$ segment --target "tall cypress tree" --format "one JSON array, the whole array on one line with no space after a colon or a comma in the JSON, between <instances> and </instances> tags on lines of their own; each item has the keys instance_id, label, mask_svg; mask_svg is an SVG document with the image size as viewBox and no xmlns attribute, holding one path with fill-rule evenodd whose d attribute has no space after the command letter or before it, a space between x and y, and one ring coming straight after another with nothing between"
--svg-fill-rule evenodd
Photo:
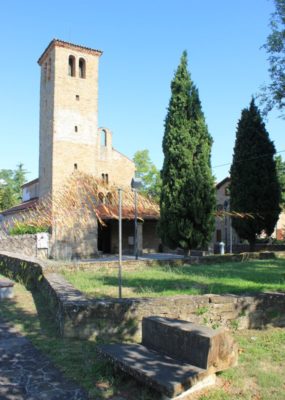
<instances>
[{"instance_id":1,"label":"tall cypress tree","mask_svg":"<svg viewBox=\"0 0 285 400\"><path fill-rule=\"evenodd\" d=\"M243 110L238 124L232 165L231 168L231 183L230 187L231 199L231 210L238 212L251 214L251 218L239 219L235 217L232 221L232 225L240 237L248 240L253 250L256 240L256 236L264 230L268 235L272 234L280 212L280 206L281 194L274 157L276 152L274 144L270 139L260 113L252 98L249 108Z\"/></svg>"},{"instance_id":2,"label":"tall cypress tree","mask_svg":"<svg viewBox=\"0 0 285 400\"><path fill-rule=\"evenodd\" d=\"M163 141L164 162L161 175L162 179L162 186L160 202L161 214L159 226L159 232L163 243L172 248L180 247L187 251L192 248L204 248L211 239L214 226L214 210L216 205L214 184L210 164L210 156L212 139L208 132L201 106L197 89L191 80L187 67L187 53L184 52L171 85L171 97L165 122L165 131Z\"/></svg>"}]
</instances>

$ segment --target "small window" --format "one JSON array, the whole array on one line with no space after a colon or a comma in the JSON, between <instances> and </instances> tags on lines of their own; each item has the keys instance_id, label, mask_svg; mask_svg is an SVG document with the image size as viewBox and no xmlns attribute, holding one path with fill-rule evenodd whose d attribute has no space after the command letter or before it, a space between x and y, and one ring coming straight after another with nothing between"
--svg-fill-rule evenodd
<instances>
[{"instance_id":1,"label":"small window","mask_svg":"<svg viewBox=\"0 0 285 400\"><path fill-rule=\"evenodd\" d=\"M101 191L98 195L99 202L102 204L104 203L104 195Z\"/></svg>"},{"instance_id":2,"label":"small window","mask_svg":"<svg viewBox=\"0 0 285 400\"><path fill-rule=\"evenodd\" d=\"M109 191L106 196L106 201L105 199L106 204L112 205L113 199L113 197L111 193Z\"/></svg>"},{"instance_id":3,"label":"small window","mask_svg":"<svg viewBox=\"0 0 285 400\"><path fill-rule=\"evenodd\" d=\"M106 184L108 184L108 174L104 174L103 172L102 177L102 182Z\"/></svg>"},{"instance_id":4,"label":"small window","mask_svg":"<svg viewBox=\"0 0 285 400\"><path fill-rule=\"evenodd\" d=\"M78 168L78 166L76 162L74 165L74 170L77 170Z\"/></svg>"},{"instance_id":5,"label":"small window","mask_svg":"<svg viewBox=\"0 0 285 400\"><path fill-rule=\"evenodd\" d=\"M47 63L45 63L44 66L44 82L46 82L47 78Z\"/></svg>"},{"instance_id":6,"label":"small window","mask_svg":"<svg viewBox=\"0 0 285 400\"><path fill-rule=\"evenodd\" d=\"M80 100L80 96L78 95L76 95L76 100L79 101Z\"/></svg>"},{"instance_id":7,"label":"small window","mask_svg":"<svg viewBox=\"0 0 285 400\"><path fill-rule=\"evenodd\" d=\"M68 70L68 75L72 77L75 77L75 57L70 55L69 57Z\"/></svg>"},{"instance_id":8,"label":"small window","mask_svg":"<svg viewBox=\"0 0 285 400\"><path fill-rule=\"evenodd\" d=\"M75 132L78 132L78 126L75 126L74 129Z\"/></svg>"},{"instance_id":9,"label":"small window","mask_svg":"<svg viewBox=\"0 0 285 400\"><path fill-rule=\"evenodd\" d=\"M86 78L86 64L84 59L82 58L80 58L79 61L79 77L82 78Z\"/></svg>"},{"instance_id":10,"label":"small window","mask_svg":"<svg viewBox=\"0 0 285 400\"><path fill-rule=\"evenodd\" d=\"M101 133L101 147L106 147L107 145L107 134L105 130L102 130Z\"/></svg>"},{"instance_id":11,"label":"small window","mask_svg":"<svg viewBox=\"0 0 285 400\"><path fill-rule=\"evenodd\" d=\"M222 230L218 229L216 231L216 240L217 242L221 242L222 238L221 231Z\"/></svg>"},{"instance_id":12,"label":"small window","mask_svg":"<svg viewBox=\"0 0 285 400\"><path fill-rule=\"evenodd\" d=\"M226 196L230 196L230 189L228 185L225 189L225 194Z\"/></svg>"},{"instance_id":13,"label":"small window","mask_svg":"<svg viewBox=\"0 0 285 400\"><path fill-rule=\"evenodd\" d=\"M50 80L51 78L51 58L49 58L47 68L47 80Z\"/></svg>"}]
</instances>

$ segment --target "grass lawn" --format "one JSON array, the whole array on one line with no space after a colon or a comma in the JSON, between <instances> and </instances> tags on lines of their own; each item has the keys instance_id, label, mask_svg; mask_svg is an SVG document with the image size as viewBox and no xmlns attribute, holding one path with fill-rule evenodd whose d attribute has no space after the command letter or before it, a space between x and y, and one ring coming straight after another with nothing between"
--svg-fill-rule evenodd
<instances>
[{"instance_id":1,"label":"grass lawn","mask_svg":"<svg viewBox=\"0 0 285 400\"><path fill-rule=\"evenodd\" d=\"M156 267L141 267L133 271L123 271L123 297L147 297L168 296L182 294L197 294L214 293L218 294L229 293L235 294L244 293L252 293L270 291L280 291L285 292L285 259L279 259L277 260L257 260L211 265L188 265L181 267L158 266ZM76 272L64 271L61 272L75 287L84 292L89 296L104 297L117 297L118 293L118 271L115 269L99 268L95 271L74 271Z\"/></svg>"},{"instance_id":2,"label":"grass lawn","mask_svg":"<svg viewBox=\"0 0 285 400\"><path fill-rule=\"evenodd\" d=\"M30 338L34 345L46 353L61 370L68 376L74 379L89 392L90 399L135 400L159 400L158 394L142 387L131 378L114 372L110 366L98 359L94 342L65 339L58 337L50 314L39 293L31 293L22 286L16 283L15 288L15 297L11 300L1 300L0 305L1 316L14 324L25 335ZM285 329L272 328L264 331L258 331L252 330L233 333L240 346L239 366L220 374L218 380L218 384L216 388L205 392L194 398L201 400L285 400ZM279 269L275 262L268 268Z\"/></svg>"}]
</instances>

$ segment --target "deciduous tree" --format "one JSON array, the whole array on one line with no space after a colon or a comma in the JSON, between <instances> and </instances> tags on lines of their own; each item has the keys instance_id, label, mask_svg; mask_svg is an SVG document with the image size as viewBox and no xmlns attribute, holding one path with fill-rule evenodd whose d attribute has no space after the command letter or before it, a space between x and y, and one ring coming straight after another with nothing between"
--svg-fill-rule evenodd
<instances>
[{"instance_id":1,"label":"deciduous tree","mask_svg":"<svg viewBox=\"0 0 285 400\"><path fill-rule=\"evenodd\" d=\"M270 27L271 25L271 32L267 38L267 42L264 46L268 54L270 83L268 85L264 85L261 96L261 103L264 107L264 113L266 114L275 107L281 111L281 116L285 117L284 111L285 109L285 0L274 0L276 9L271 18Z\"/></svg>"}]
</instances>

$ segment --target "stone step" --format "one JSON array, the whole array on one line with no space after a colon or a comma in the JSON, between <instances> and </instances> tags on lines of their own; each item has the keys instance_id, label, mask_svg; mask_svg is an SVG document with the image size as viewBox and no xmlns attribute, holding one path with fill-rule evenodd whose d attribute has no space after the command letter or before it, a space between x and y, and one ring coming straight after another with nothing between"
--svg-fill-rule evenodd
<instances>
[{"instance_id":1,"label":"stone step","mask_svg":"<svg viewBox=\"0 0 285 400\"><path fill-rule=\"evenodd\" d=\"M163 394L168 398L172 399L178 397L182 399L184 395L214 384L215 382L215 375L211 374L205 369L199 368L184 362L176 360L166 355L161 354L142 345L134 344L111 344L107 345L99 345L99 351L102 356L112 362L114 366L119 368L133 377Z\"/></svg>"},{"instance_id":2,"label":"stone step","mask_svg":"<svg viewBox=\"0 0 285 400\"><path fill-rule=\"evenodd\" d=\"M142 344L151 349L200 368L210 370L211 373L223 370L237 364L238 351L237 346L231 336L222 328L216 330L186 321L153 316L155 317L151 317L143 318L142 325Z\"/></svg>"}]
</instances>

